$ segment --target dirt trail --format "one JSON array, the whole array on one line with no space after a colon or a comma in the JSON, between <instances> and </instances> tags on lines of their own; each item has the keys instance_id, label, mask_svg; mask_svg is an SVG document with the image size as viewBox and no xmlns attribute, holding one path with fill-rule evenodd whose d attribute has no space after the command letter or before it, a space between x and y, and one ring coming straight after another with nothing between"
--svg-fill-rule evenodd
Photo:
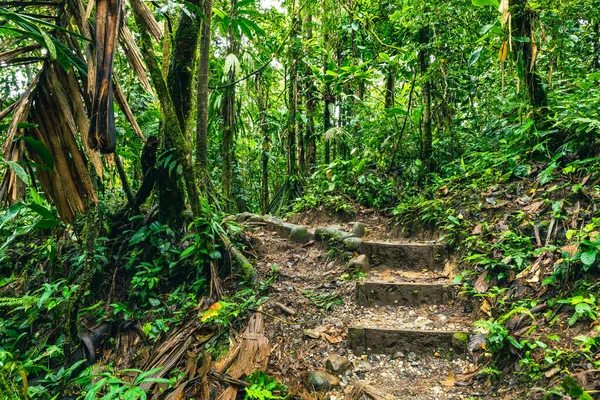
<instances>
[{"instance_id":1,"label":"dirt trail","mask_svg":"<svg viewBox=\"0 0 600 400\"><path fill-rule=\"evenodd\" d=\"M273 284L270 299L265 306L266 312L277 318L267 318L266 333L274 347L269 363L268 373L276 376L302 398L313 399L327 399L376 398L360 394L356 387L364 384L388 396L380 398L408 399L516 398L507 394L493 393L489 385L467 377L469 373L476 370L464 344L459 342L446 332L469 331L472 316L463 312L463 307L454 300L452 293L442 302L434 295L428 297L415 288L407 294L402 284L434 284L451 278L443 270L429 271L422 267L416 272L402 272L394 266L373 266L371 272L354 279L348 276L346 262L326 245L313 241L303 245L285 238L289 230L278 228L275 223L251 229L253 247L259 257L257 267L262 278L276 273L278 277ZM327 371L326 360L335 355L348 359L350 366L345 372L343 367L337 373L330 371L333 388L319 391L306 387L307 373L314 371ZM371 289L360 295L360 286L370 281L397 285L391 290L385 286L379 294ZM440 290L452 291L448 286L440 285ZM373 253L373 258L384 257Z\"/></svg>"}]
</instances>

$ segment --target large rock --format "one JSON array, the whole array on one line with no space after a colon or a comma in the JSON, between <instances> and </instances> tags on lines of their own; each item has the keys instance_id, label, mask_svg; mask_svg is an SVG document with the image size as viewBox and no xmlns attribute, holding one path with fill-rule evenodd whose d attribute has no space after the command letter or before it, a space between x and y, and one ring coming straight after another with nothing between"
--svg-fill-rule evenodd
<instances>
[{"instance_id":1,"label":"large rock","mask_svg":"<svg viewBox=\"0 0 600 400\"><path fill-rule=\"evenodd\" d=\"M352 222L351 224L352 228L352 232L356 237L360 238L364 236L366 232L366 227L363 223L359 222Z\"/></svg>"},{"instance_id":2,"label":"large rock","mask_svg":"<svg viewBox=\"0 0 600 400\"><path fill-rule=\"evenodd\" d=\"M262 220L266 223L266 227L271 230L275 230L278 226L283 224L283 220L277 217L269 215L265 215Z\"/></svg>"},{"instance_id":3,"label":"large rock","mask_svg":"<svg viewBox=\"0 0 600 400\"><path fill-rule=\"evenodd\" d=\"M310 371L305 374L305 382L309 389L317 391L327 391L334 387L339 385L339 381L337 377L327 372L323 371Z\"/></svg>"},{"instance_id":4,"label":"large rock","mask_svg":"<svg viewBox=\"0 0 600 400\"><path fill-rule=\"evenodd\" d=\"M362 241L360 238L356 237L349 237L345 239L344 238L343 243L345 248L350 251L358 251L360 247Z\"/></svg>"},{"instance_id":5,"label":"large rock","mask_svg":"<svg viewBox=\"0 0 600 400\"><path fill-rule=\"evenodd\" d=\"M303 244L307 243L309 240L309 236L307 228L305 226L295 225L291 230L289 236L290 240L296 243Z\"/></svg>"},{"instance_id":6,"label":"large rock","mask_svg":"<svg viewBox=\"0 0 600 400\"><path fill-rule=\"evenodd\" d=\"M370 270L370 265L368 257L365 255L360 255L351 259L349 262L347 267L349 271L353 271L357 270L364 273L368 273Z\"/></svg>"},{"instance_id":7,"label":"large rock","mask_svg":"<svg viewBox=\"0 0 600 400\"><path fill-rule=\"evenodd\" d=\"M334 241L342 243L346 239L350 237L354 237L353 233L343 231L337 227L317 227L315 230L315 240L320 241Z\"/></svg>"},{"instance_id":8,"label":"large rock","mask_svg":"<svg viewBox=\"0 0 600 400\"><path fill-rule=\"evenodd\" d=\"M350 361L345 357L341 356L337 354L330 354L325 363L327 369L337 374L342 374L350 368Z\"/></svg>"}]
</instances>

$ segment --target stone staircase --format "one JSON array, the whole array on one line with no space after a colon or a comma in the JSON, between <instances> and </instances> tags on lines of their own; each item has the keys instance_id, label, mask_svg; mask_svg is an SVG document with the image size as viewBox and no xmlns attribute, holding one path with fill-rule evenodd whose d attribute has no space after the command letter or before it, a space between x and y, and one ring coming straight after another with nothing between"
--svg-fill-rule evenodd
<instances>
[{"instance_id":1,"label":"stone staircase","mask_svg":"<svg viewBox=\"0 0 600 400\"><path fill-rule=\"evenodd\" d=\"M424 243L362 240L358 252L367 256L371 266L366 277L356 283L355 301L364 308L364 313L351 324L348 333L348 344L356 354L391 354L408 351L418 354L442 355L452 351L464 353L467 330L463 318L449 305L453 303L453 294L449 274L444 271L446 253L443 246L433 243Z\"/></svg>"},{"instance_id":2,"label":"stone staircase","mask_svg":"<svg viewBox=\"0 0 600 400\"><path fill-rule=\"evenodd\" d=\"M318 227L312 230L304 226L291 224L275 217L246 213L235 216L236 221L266 228L289 240L301 244L314 240L353 254L367 257L359 268L368 275L356 283L355 300L359 308L356 320L349 325L347 343L355 354L393 354L399 352L412 352L418 355L445 356L451 353L465 354L470 324L454 305L454 294L451 284L452 274L445 269L447 253L443 245L433 242L411 242L370 240L361 238L354 228L350 232L339 226Z\"/></svg>"}]
</instances>

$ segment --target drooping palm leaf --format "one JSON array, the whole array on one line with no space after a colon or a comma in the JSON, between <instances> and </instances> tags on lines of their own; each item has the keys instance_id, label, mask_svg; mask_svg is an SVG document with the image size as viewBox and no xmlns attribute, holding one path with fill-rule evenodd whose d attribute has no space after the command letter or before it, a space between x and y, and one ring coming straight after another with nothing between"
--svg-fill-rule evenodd
<instances>
[{"instance_id":1,"label":"drooping palm leaf","mask_svg":"<svg viewBox=\"0 0 600 400\"><path fill-rule=\"evenodd\" d=\"M112 75L114 58L118 36L121 11L121 0L96 0L96 17L95 21L96 35L96 81L91 113L90 132L88 136L88 141L90 148L99 150L104 154L114 153L116 146L116 134L113 104L113 88Z\"/></svg>"}]
</instances>

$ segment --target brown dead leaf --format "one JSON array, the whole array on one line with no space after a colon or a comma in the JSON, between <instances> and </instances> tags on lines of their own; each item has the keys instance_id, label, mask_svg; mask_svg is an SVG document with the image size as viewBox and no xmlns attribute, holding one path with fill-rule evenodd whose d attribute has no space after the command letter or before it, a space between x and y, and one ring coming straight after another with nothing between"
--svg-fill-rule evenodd
<instances>
[{"instance_id":1,"label":"brown dead leaf","mask_svg":"<svg viewBox=\"0 0 600 400\"><path fill-rule=\"evenodd\" d=\"M471 233L473 235L477 235L482 233L482 226L481 224L477 224L474 228Z\"/></svg>"},{"instance_id":2,"label":"brown dead leaf","mask_svg":"<svg viewBox=\"0 0 600 400\"><path fill-rule=\"evenodd\" d=\"M586 184L591 176L592 175L588 175L586 176L582 179L581 184L582 186Z\"/></svg>"},{"instance_id":3,"label":"brown dead leaf","mask_svg":"<svg viewBox=\"0 0 600 400\"><path fill-rule=\"evenodd\" d=\"M474 291L479 294L484 293L488 290L489 286L489 284L487 280L488 272L489 271L485 271L479 276L474 285Z\"/></svg>"},{"instance_id":4,"label":"brown dead leaf","mask_svg":"<svg viewBox=\"0 0 600 400\"><path fill-rule=\"evenodd\" d=\"M577 253L578 247L578 245L574 244L570 244L572 245L563 246L561 249L561 250L570 254L571 256Z\"/></svg>"},{"instance_id":5,"label":"brown dead leaf","mask_svg":"<svg viewBox=\"0 0 600 400\"><path fill-rule=\"evenodd\" d=\"M508 51L508 41L506 40L504 40L500 48L498 56L499 61L502 65L504 63L507 57Z\"/></svg>"},{"instance_id":6,"label":"brown dead leaf","mask_svg":"<svg viewBox=\"0 0 600 400\"><path fill-rule=\"evenodd\" d=\"M448 186L445 185L437 189L436 194L440 195L444 195L444 196L448 194L449 193L449 189Z\"/></svg>"},{"instance_id":7,"label":"brown dead leaf","mask_svg":"<svg viewBox=\"0 0 600 400\"><path fill-rule=\"evenodd\" d=\"M480 311L490 317L492 317L492 306L489 300L488 299L484 299L480 307Z\"/></svg>"},{"instance_id":8,"label":"brown dead leaf","mask_svg":"<svg viewBox=\"0 0 600 400\"><path fill-rule=\"evenodd\" d=\"M449 387L454 387L456 384L456 377L453 372L449 372L446 379L441 381L440 382L441 385Z\"/></svg>"},{"instance_id":9,"label":"brown dead leaf","mask_svg":"<svg viewBox=\"0 0 600 400\"><path fill-rule=\"evenodd\" d=\"M543 206L544 202L542 201L537 201L527 206L522 208L522 212L523 211L531 215L532 215L536 214L539 209Z\"/></svg>"}]
</instances>

